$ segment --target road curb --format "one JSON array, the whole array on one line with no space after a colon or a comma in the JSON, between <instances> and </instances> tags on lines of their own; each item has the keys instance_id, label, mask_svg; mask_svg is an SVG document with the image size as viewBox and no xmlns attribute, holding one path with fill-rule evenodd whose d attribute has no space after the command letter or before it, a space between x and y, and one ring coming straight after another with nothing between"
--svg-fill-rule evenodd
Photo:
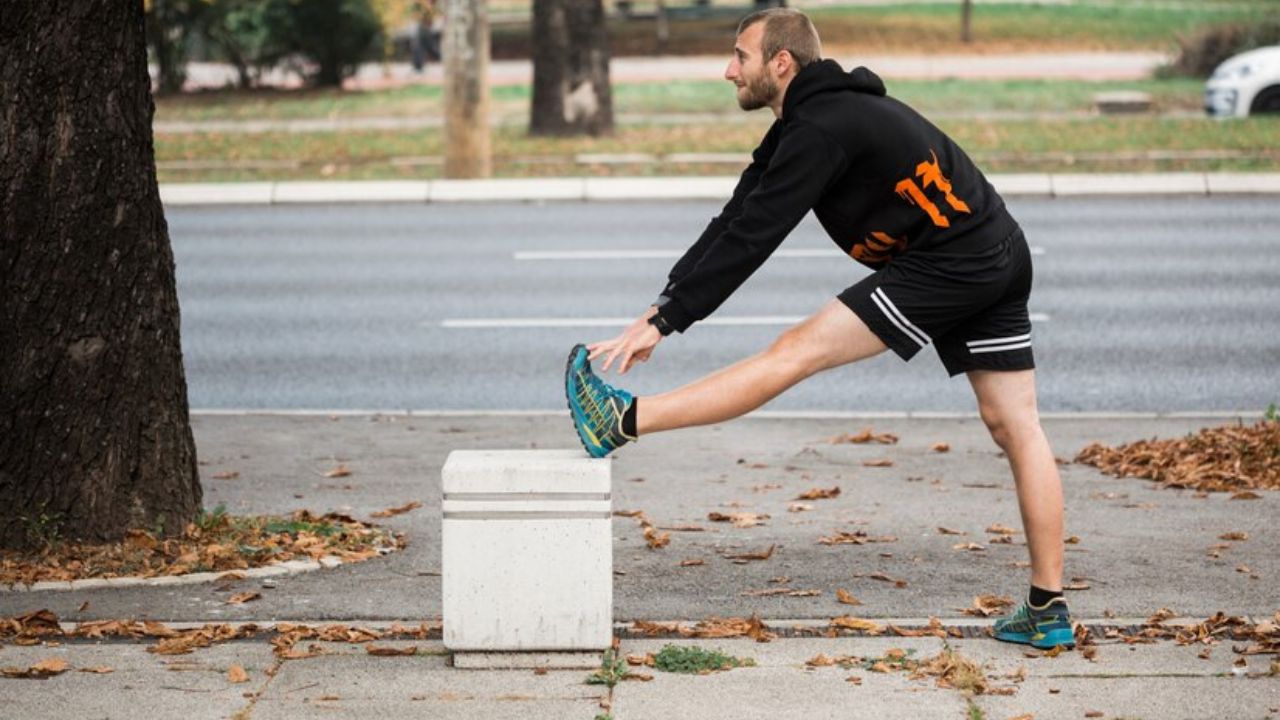
<instances>
[{"instance_id":1,"label":"road curb","mask_svg":"<svg viewBox=\"0 0 1280 720\"><path fill-rule=\"evenodd\" d=\"M475 202L618 201L723 201L731 195L737 176L707 176L703 177L653 177L501 179L469 180L270 182L233 183L167 183L159 186L162 203L170 207L187 206L397 203L421 204ZM987 177L1005 197L1056 197L1161 195L1168 196L1227 196L1280 194L1280 173L1151 173L1121 174L1070 173L1064 174L992 174Z\"/></svg>"}]
</instances>

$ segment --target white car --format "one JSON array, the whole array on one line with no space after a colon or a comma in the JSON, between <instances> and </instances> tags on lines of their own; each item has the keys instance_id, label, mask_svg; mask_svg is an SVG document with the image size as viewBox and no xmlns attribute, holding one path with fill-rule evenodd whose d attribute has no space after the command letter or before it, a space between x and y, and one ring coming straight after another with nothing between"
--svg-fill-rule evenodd
<instances>
[{"instance_id":1,"label":"white car","mask_svg":"<svg viewBox=\"0 0 1280 720\"><path fill-rule=\"evenodd\" d=\"M1218 66L1206 84L1204 103L1206 112L1211 116L1232 117L1243 117L1255 114L1280 112L1280 46L1270 46L1249 51L1233 56Z\"/></svg>"}]
</instances>

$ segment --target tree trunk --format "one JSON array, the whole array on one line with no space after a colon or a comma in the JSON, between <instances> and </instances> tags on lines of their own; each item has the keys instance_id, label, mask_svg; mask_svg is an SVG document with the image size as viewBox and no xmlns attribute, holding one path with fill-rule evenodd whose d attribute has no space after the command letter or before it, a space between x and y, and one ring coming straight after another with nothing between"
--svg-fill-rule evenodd
<instances>
[{"instance_id":1,"label":"tree trunk","mask_svg":"<svg viewBox=\"0 0 1280 720\"><path fill-rule=\"evenodd\" d=\"M202 505L181 353L174 262L156 181L151 121L154 110L146 66L143 3L108 0L6 0L0 12L0 350L0 546L21 546L56 536L99 541L118 538L130 527L180 532Z\"/></svg>"},{"instance_id":2,"label":"tree trunk","mask_svg":"<svg viewBox=\"0 0 1280 720\"><path fill-rule=\"evenodd\" d=\"M490 49L490 32L486 0L447 0L445 13L443 61L444 67L444 106L445 114L444 137L444 177L452 179L482 179L492 176L492 143L489 118L490 98L488 76Z\"/></svg>"},{"instance_id":3,"label":"tree trunk","mask_svg":"<svg viewBox=\"0 0 1280 720\"><path fill-rule=\"evenodd\" d=\"M961 35L961 40L964 44L972 42L972 0L962 0Z\"/></svg>"},{"instance_id":4,"label":"tree trunk","mask_svg":"<svg viewBox=\"0 0 1280 720\"><path fill-rule=\"evenodd\" d=\"M609 49L602 0L534 0L533 45L534 75L530 132L535 135L601 135L612 131L614 122L609 75Z\"/></svg>"}]
</instances>

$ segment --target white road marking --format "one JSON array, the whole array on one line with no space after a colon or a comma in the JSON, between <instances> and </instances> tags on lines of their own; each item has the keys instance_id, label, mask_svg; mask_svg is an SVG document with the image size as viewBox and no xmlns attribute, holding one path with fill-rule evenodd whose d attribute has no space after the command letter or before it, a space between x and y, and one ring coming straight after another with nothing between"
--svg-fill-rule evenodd
<instances>
[{"instance_id":1,"label":"white road marking","mask_svg":"<svg viewBox=\"0 0 1280 720\"><path fill-rule=\"evenodd\" d=\"M535 318L476 318L446 319L440 322L440 327L451 329L526 329L549 328L613 327L625 327L635 320L631 317L566 318L547 317ZM796 315L792 316L743 316L713 317L700 321L699 325L732 326L790 326L805 321L806 316ZM1046 322L1050 319L1047 313L1030 313L1030 320L1034 323ZM432 322L426 321L421 326L431 326Z\"/></svg>"},{"instance_id":2,"label":"white road marking","mask_svg":"<svg viewBox=\"0 0 1280 720\"><path fill-rule=\"evenodd\" d=\"M630 249L628 250L569 250L517 251L513 253L513 259L520 261L556 261L678 259L686 252L680 249ZM774 252L771 257L799 259L816 258L830 258L844 255L836 248L803 248L801 249L781 249ZM1031 255L1040 256L1045 254L1044 247L1034 246L1030 248Z\"/></svg>"}]
</instances>

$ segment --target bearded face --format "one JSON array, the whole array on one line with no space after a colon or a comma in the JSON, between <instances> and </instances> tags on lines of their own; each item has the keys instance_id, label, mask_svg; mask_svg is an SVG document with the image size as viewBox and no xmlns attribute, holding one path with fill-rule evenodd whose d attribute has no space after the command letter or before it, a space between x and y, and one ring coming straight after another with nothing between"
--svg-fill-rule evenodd
<instances>
[{"instance_id":1,"label":"bearded face","mask_svg":"<svg viewBox=\"0 0 1280 720\"><path fill-rule=\"evenodd\" d=\"M745 112L768 106L774 101L778 94L779 88L776 79L771 77L763 63L755 67L755 72L749 74L748 69L744 66L741 76L742 84L738 86L737 97L740 106Z\"/></svg>"}]
</instances>

